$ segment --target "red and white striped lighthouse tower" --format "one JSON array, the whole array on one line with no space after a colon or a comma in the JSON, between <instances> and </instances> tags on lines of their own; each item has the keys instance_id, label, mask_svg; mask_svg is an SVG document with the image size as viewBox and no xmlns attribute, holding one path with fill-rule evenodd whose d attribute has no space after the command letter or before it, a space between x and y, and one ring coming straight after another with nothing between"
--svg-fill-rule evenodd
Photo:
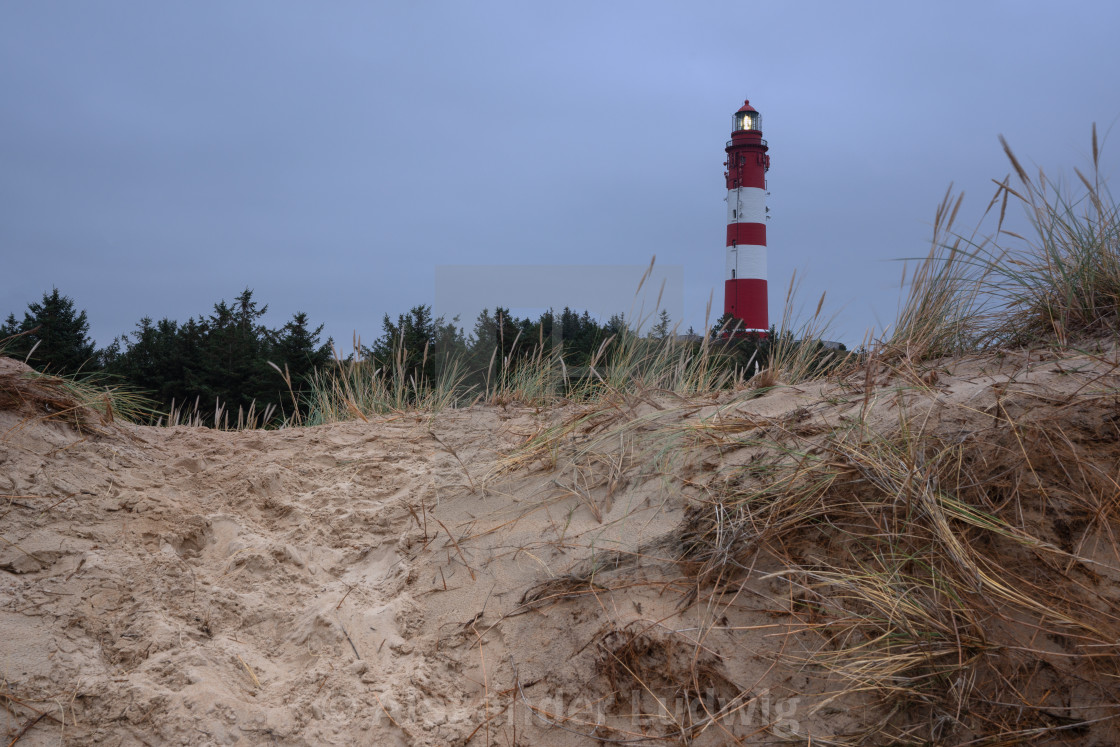
<instances>
[{"instance_id":1,"label":"red and white striped lighthouse tower","mask_svg":"<svg viewBox=\"0 0 1120 747\"><path fill-rule=\"evenodd\" d=\"M726 143L726 177L728 212L726 248L725 301L724 311L740 321L739 330L766 333L769 328L767 290L766 222L766 174L770 165L767 142L762 139L760 114L750 105L748 100L733 116L732 139Z\"/></svg>"}]
</instances>

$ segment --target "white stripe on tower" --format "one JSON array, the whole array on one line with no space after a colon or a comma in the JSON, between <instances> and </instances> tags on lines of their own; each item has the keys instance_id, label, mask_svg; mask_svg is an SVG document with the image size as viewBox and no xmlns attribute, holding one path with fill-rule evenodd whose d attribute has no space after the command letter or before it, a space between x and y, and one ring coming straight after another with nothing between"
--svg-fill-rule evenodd
<instances>
[{"instance_id":1,"label":"white stripe on tower","mask_svg":"<svg viewBox=\"0 0 1120 747\"><path fill-rule=\"evenodd\" d=\"M765 246L753 245L741 245L734 247L729 247L727 253L726 279L767 279L767 255Z\"/></svg>"},{"instance_id":2,"label":"white stripe on tower","mask_svg":"<svg viewBox=\"0 0 1120 747\"><path fill-rule=\"evenodd\" d=\"M731 189L728 193L728 223L750 223L765 224L765 190L757 187L742 187L735 189Z\"/></svg>"}]
</instances>

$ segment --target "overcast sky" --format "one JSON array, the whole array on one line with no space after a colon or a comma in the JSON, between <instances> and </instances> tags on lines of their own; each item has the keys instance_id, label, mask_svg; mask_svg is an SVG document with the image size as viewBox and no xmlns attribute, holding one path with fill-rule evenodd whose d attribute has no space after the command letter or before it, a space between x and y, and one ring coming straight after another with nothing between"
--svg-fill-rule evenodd
<instances>
[{"instance_id":1,"label":"overcast sky","mask_svg":"<svg viewBox=\"0 0 1120 747\"><path fill-rule=\"evenodd\" d=\"M1003 133L1023 160L1056 171L1087 163L1091 122L1106 132L1120 117L1120 3L1110 2L564 2L126 2L0 2L0 314L18 313L55 286L89 312L93 336L102 346L146 316L186 321L250 286L276 326L300 310L347 347L354 332L376 338L383 314L435 303L437 269L465 265L509 266L510 282L532 282L525 265L619 266L657 263L683 279L678 297L684 324L701 327L710 292L721 312L726 213L722 160L733 113L748 96L762 117L771 156L768 238L771 319L777 320L792 272L803 278L801 298L810 311L823 290L838 320L832 338L858 344L866 329L891 322L898 302L901 259L926 253L934 209L951 181L967 192L963 221L975 220L1008 167L996 137ZM554 303L578 274L540 269L542 305ZM1120 142L1105 143L1106 164L1114 175ZM629 309L634 288L618 288L618 312ZM522 304L494 296L483 304Z\"/></svg>"}]
</instances>

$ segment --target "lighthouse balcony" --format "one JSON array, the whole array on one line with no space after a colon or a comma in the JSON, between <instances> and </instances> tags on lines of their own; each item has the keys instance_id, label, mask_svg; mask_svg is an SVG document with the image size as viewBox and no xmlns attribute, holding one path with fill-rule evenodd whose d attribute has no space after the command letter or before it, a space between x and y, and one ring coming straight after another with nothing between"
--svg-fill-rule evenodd
<instances>
[{"instance_id":1,"label":"lighthouse balcony","mask_svg":"<svg viewBox=\"0 0 1120 747\"><path fill-rule=\"evenodd\" d=\"M730 148L734 145L760 145L764 147L768 147L767 140L760 138L757 140L746 140L748 139L731 140L727 141L726 148Z\"/></svg>"}]
</instances>

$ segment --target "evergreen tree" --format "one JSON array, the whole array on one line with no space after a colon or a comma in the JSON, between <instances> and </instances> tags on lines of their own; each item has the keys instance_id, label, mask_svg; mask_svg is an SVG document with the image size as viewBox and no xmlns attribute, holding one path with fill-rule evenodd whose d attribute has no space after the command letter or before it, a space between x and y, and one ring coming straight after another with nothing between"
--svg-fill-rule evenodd
<instances>
[{"instance_id":1,"label":"evergreen tree","mask_svg":"<svg viewBox=\"0 0 1120 747\"><path fill-rule=\"evenodd\" d=\"M110 372L119 375L131 384L151 393L158 400L169 400L177 395L182 404L183 391L180 385L181 375L177 369L180 363L177 349L178 324L166 318L154 325L150 317L144 317L137 325L137 329L132 332L132 339L122 338L115 343L122 347L127 347L127 353L119 356L108 365Z\"/></svg>"},{"instance_id":2,"label":"evergreen tree","mask_svg":"<svg viewBox=\"0 0 1120 747\"><path fill-rule=\"evenodd\" d=\"M448 323L441 317L436 319L433 324L434 332L432 348L430 355L434 363L433 373L437 379L446 371L447 367L455 363L462 364L466 358L467 350L466 340L461 329L457 326L460 318L456 316Z\"/></svg>"},{"instance_id":3,"label":"evergreen tree","mask_svg":"<svg viewBox=\"0 0 1120 747\"><path fill-rule=\"evenodd\" d=\"M275 362L282 370L286 366L294 386L298 388L316 369L324 367L332 361L333 340L329 339L324 343L320 343L323 324L313 330L309 329L307 313L297 311L278 333L272 353Z\"/></svg>"},{"instance_id":4,"label":"evergreen tree","mask_svg":"<svg viewBox=\"0 0 1120 747\"><path fill-rule=\"evenodd\" d=\"M433 318L431 305L417 305L406 314L399 314L395 323L387 313L383 319L383 334L366 353L385 369L402 370L406 379L413 376L417 382L432 383L444 367L457 357L463 357L467 350L467 344L455 323L458 318L449 323L443 317Z\"/></svg>"},{"instance_id":5,"label":"evergreen tree","mask_svg":"<svg viewBox=\"0 0 1120 747\"><path fill-rule=\"evenodd\" d=\"M531 333L535 343L544 346L544 354L546 358L553 348L553 340L556 329L556 314L551 308L542 314Z\"/></svg>"},{"instance_id":6,"label":"evergreen tree","mask_svg":"<svg viewBox=\"0 0 1120 747\"><path fill-rule=\"evenodd\" d=\"M605 328L597 323L586 310L580 315L566 306L560 314L560 330L565 362L571 366L586 366L608 334Z\"/></svg>"},{"instance_id":7,"label":"evergreen tree","mask_svg":"<svg viewBox=\"0 0 1120 747\"><path fill-rule=\"evenodd\" d=\"M21 323L17 324L15 314L10 314L0 330L0 339L21 333L26 333L8 342L5 354L24 359L30 352L29 364L41 371L63 374L71 374L96 368L99 363L93 341L88 337L89 327L86 311L76 311L73 300L54 289L49 293L44 293L41 302L29 304Z\"/></svg>"},{"instance_id":8,"label":"evergreen tree","mask_svg":"<svg viewBox=\"0 0 1120 747\"><path fill-rule=\"evenodd\" d=\"M561 338L566 346L570 346L576 341L579 336L580 330L580 319L579 315L566 306L562 311L560 317L560 330Z\"/></svg>"},{"instance_id":9,"label":"evergreen tree","mask_svg":"<svg viewBox=\"0 0 1120 747\"><path fill-rule=\"evenodd\" d=\"M663 309L660 313L658 322L651 329L649 333L649 337L657 339L664 339L670 335L670 317L667 310Z\"/></svg>"},{"instance_id":10,"label":"evergreen tree","mask_svg":"<svg viewBox=\"0 0 1120 747\"><path fill-rule=\"evenodd\" d=\"M731 336L737 328L741 327L742 323L731 312L726 312L719 317L709 331L709 336L713 339Z\"/></svg>"},{"instance_id":11,"label":"evergreen tree","mask_svg":"<svg viewBox=\"0 0 1120 747\"><path fill-rule=\"evenodd\" d=\"M274 371L267 364L267 357L275 334L259 322L269 307L258 307L251 289L246 288L235 300L235 304L231 306L223 300L214 306L214 312L199 325L202 360L200 388L204 399L215 400L225 404L229 412L236 414L239 407L247 410L255 402L259 411L269 402L280 403L281 390Z\"/></svg>"},{"instance_id":12,"label":"evergreen tree","mask_svg":"<svg viewBox=\"0 0 1120 747\"><path fill-rule=\"evenodd\" d=\"M504 359L508 359L512 361L515 350L525 342L523 338L520 320L513 316L508 308L497 306L495 310L496 332L497 337L495 341L499 346L499 355Z\"/></svg>"},{"instance_id":13,"label":"evergreen tree","mask_svg":"<svg viewBox=\"0 0 1120 747\"><path fill-rule=\"evenodd\" d=\"M492 365L500 365L498 350L498 324L496 318L490 314L489 310L484 308L476 318L472 332L467 342L469 349L467 360L468 369L472 372L471 384L484 384L488 372L492 373Z\"/></svg>"},{"instance_id":14,"label":"evergreen tree","mask_svg":"<svg viewBox=\"0 0 1120 747\"><path fill-rule=\"evenodd\" d=\"M12 338L20 333L21 329L20 325L16 318L14 313L10 313L5 321L0 327L0 344L4 345L4 350L13 350L15 342Z\"/></svg>"}]
</instances>

